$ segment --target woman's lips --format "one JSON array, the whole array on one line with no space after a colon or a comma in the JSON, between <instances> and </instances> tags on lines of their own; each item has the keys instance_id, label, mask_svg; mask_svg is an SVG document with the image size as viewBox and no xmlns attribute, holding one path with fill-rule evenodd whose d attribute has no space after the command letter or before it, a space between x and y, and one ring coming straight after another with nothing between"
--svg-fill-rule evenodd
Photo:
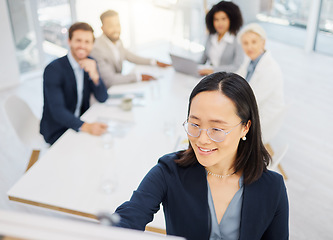
<instances>
[{"instance_id":1,"label":"woman's lips","mask_svg":"<svg viewBox=\"0 0 333 240\"><path fill-rule=\"evenodd\" d=\"M213 153L218 149L216 148L210 149L208 148L204 148L197 146L198 149L200 154L205 155L209 155Z\"/></svg>"}]
</instances>

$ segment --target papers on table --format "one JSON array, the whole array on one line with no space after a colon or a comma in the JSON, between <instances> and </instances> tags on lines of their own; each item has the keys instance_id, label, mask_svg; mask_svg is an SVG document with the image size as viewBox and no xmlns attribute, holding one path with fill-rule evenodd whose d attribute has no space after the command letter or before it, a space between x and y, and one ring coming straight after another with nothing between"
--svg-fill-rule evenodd
<instances>
[{"instance_id":1,"label":"papers on table","mask_svg":"<svg viewBox=\"0 0 333 240\"><path fill-rule=\"evenodd\" d=\"M107 124L108 125L108 129L107 131L113 135L111 136L118 137L124 137L131 128L133 127L134 123L132 122L124 121L122 120L112 119L105 117L99 117L95 120L98 122L102 122Z\"/></svg>"},{"instance_id":2,"label":"papers on table","mask_svg":"<svg viewBox=\"0 0 333 240\"><path fill-rule=\"evenodd\" d=\"M147 97L149 97L151 89L151 84L148 82L139 82L141 83L133 84L126 84L113 86L108 89L108 93L109 97L106 103L107 105L114 106L120 106L124 98L132 98L133 100L132 102L133 106L144 106L146 105Z\"/></svg>"}]
</instances>

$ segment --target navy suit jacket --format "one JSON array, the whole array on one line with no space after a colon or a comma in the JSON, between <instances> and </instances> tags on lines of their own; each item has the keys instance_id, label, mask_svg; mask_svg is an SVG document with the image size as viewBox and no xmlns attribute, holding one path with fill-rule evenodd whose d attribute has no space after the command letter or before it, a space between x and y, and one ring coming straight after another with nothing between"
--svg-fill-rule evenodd
<instances>
[{"instance_id":1,"label":"navy suit jacket","mask_svg":"<svg viewBox=\"0 0 333 240\"><path fill-rule=\"evenodd\" d=\"M83 123L80 119L74 115L77 103L77 87L75 75L67 56L65 56L55 60L48 65L45 69L43 77L43 90L44 100L43 113L40 125L40 133L43 135L46 142L52 144L68 129L70 128L78 131ZM82 102L80 114L82 115L89 107L90 96L92 92L96 99L101 102L107 101L107 91L103 82L100 78L98 86L96 86L89 77L88 73L84 71L84 82Z\"/></svg>"},{"instance_id":2,"label":"navy suit jacket","mask_svg":"<svg viewBox=\"0 0 333 240\"><path fill-rule=\"evenodd\" d=\"M209 212L208 199L208 193L206 173L204 167L198 163L188 167L180 167L173 161L178 158L177 153L171 153L160 158L158 164L150 170L132 196L130 200L122 204L116 211L121 217L121 222L116 226L141 230L145 229L146 224L153 220L153 214L159 210L160 203L162 202L165 216L167 234L181 236L189 240L202 240L209 239L211 228L211 220ZM283 179L280 174L270 171L265 171L259 179L253 183L248 185L244 185L243 200L241 213L240 232L239 240L284 240L289 238L289 212L287 194Z\"/></svg>"}]
</instances>

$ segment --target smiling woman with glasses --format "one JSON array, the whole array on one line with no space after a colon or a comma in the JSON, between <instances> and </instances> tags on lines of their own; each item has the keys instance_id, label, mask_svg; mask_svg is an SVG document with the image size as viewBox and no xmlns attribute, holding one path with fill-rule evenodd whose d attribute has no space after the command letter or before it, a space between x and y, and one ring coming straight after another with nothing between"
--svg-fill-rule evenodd
<instances>
[{"instance_id":1,"label":"smiling woman with glasses","mask_svg":"<svg viewBox=\"0 0 333 240\"><path fill-rule=\"evenodd\" d=\"M267 166L271 159L262 142L258 110L255 97L248 83L241 77L232 73L219 72L208 76L202 79L193 90L189 99L188 116L183 125L189 140L189 146L187 150L164 155L145 177L129 201L118 207L116 211L120 216L121 220L118 226L135 229L144 230L147 223L151 222L154 214L158 211L162 202L164 210L167 234L181 236L187 239L205 239L209 240L218 239L236 240L249 239L253 240L262 239L289 239L288 223L289 219L288 199L284 182L280 174L267 170Z\"/></svg>"}]
</instances>

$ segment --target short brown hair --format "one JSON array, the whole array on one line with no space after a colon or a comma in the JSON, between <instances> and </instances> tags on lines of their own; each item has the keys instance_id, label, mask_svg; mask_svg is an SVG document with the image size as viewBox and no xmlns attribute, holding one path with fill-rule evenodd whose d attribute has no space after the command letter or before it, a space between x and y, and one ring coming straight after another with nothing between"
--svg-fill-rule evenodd
<instances>
[{"instance_id":1,"label":"short brown hair","mask_svg":"<svg viewBox=\"0 0 333 240\"><path fill-rule=\"evenodd\" d=\"M74 31L79 30L89 31L92 32L93 36L93 37L95 40L94 36L93 32L94 32L93 28L87 23L83 22L77 22L72 25L71 26L68 31L68 35L70 40L72 39L73 33Z\"/></svg>"},{"instance_id":2,"label":"short brown hair","mask_svg":"<svg viewBox=\"0 0 333 240\"><path fill-rule=\"evenodd\" d=\"M101 14L100 19L103 25L103 20L107 17L119 16L118 15L118 13L116 11L112 10L109 10L105 11L105 12Z\"/></svg>"}]
</instances>

